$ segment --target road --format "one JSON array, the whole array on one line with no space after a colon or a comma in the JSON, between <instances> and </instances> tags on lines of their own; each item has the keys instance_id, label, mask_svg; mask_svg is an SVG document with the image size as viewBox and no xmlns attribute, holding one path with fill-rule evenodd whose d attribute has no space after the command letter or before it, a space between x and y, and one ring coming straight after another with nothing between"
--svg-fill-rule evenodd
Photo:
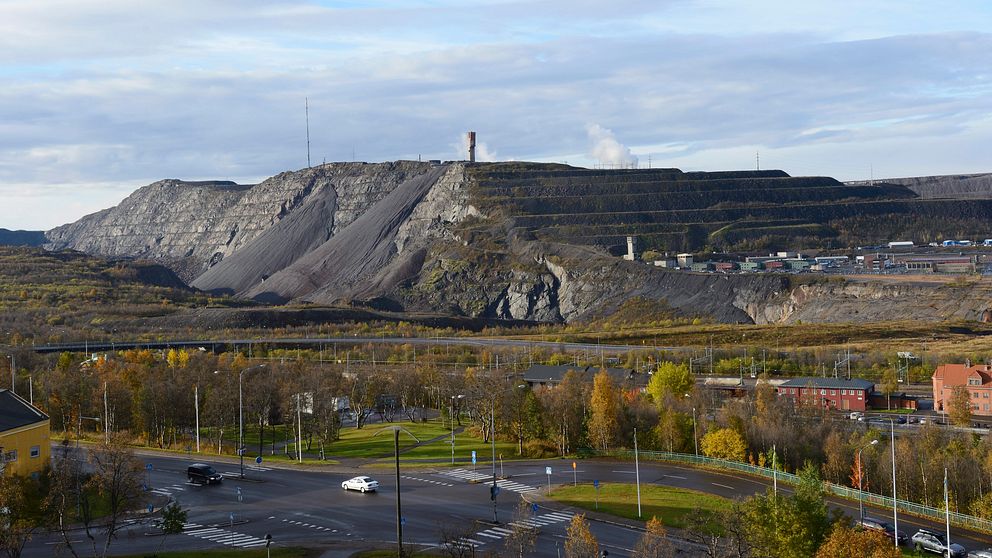
<instances>
[{"instance_id":1,"label":"road","mask_svg":"<svg viewBox=\"0 0 992 558\"><path fill-rule=\"evenodd\" d=\"M144 535L155 530L142 524L129 526L111 548L114 553L154 552L160 548L193 550L227 546L249 548L265 546L265 534L271 535L275 546L312 545L326 546L332 556L346 556L355 549L372 544L396 544L394 471L339 468L333 471L301 471L263 466L247 468L247 480L238 480L238 463L216 461L205 457L196 460L210 464L228 477L221 485L201 486L186 484L185 468L191 461L183 456L141 456L149 468L146 477L154 495L173 498L189 511L186 533L166 538ZM402 514L404 518L404 542L427 546L440 544L442 529L483 551L503 546L507 527L521 498L541 500L533 497L547 490L545 467L552 467L552 484L570 484L573 478L570 462L559 460L506 462L496 509L500 524L492 524L493 508L487 483L492 471L487 467L403 469L401 476ZM641 462L640 482L688 488L731 498L739 498L766 491L770 481L667 464ZM543 502L527 521L541 530L534 556L557 557L572 512ZM578 482L634 482L634 464L599 459L579 461L577 472ZM592 521L591 530L612 556L628 556L641 532L616 524ZM359 474L370 474L382 484L377 494L343 492L341 481ZM971 549L992 547L992 537L952 528L952 539ZM29 544L24 557L52 556L58 537L42 535ZM899 526L911 535L920 526L942 531L943 525L901 515ZM857 517L858 503L832 499L829 504ZM891 520L891 512L868 507L867 515Z\"/></svg>"}]
</instances>

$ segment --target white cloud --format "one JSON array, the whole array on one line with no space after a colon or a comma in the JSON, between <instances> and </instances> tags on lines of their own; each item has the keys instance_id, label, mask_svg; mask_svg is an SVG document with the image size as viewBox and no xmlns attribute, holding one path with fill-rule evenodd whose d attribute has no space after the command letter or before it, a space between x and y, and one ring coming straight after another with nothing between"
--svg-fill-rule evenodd
<instances>
[{"instance_id":1,"label":"white cloud","mask_svg":"<svg viewBox=\"0 0 992 558\"><path fill-rule=\"evenodd\" d=\"M106 183L136 187L160 178L259 178L306 165L303 99L309 97L313 160L389 160L402 157L464 158L463 130L480 130L479 159L502 158L567 161L573 164L661 163L711 169L752 167L755 150L762 151L762 166L801 161L806 173L855 176L873 160L879 174L990 171L987 155L972 142L983 137L992 108L992 35L982 31L992 28L992 8L967 0L952 10L929 8L914 0L911 10L894 9L894 0L880 0L867 18L817 1L784 11L774 3L620 0L604 11L601 2L494 0L354 3L354 9L337 2L64 0L0 2L0 194L0 228L15 220L51 226L51 210L5 197L13 184L43 192L51 209L91 211L93 199L108 206Z\"/></svg>"}]
</instances>

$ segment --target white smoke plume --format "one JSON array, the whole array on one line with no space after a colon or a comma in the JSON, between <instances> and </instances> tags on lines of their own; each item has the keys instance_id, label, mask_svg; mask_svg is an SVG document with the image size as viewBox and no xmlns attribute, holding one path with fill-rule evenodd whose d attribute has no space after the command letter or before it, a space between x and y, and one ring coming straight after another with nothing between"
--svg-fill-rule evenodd
<instances>
[{"instance_id":1,"label":"white smoke plume","mask_svg":"<svg viewBox=\"0 0 992 558\"><path fill-rule=\"evenodd\" d=\"M494 162L498 160L498 154L495 150L491 150L486 142L481 142L477 141L476 146L476 162ZM456 160L468 160L468 144L466 134L461 134L456 141L449 144L456 154Z\"/></svg>"},{"instance_id":2,"label":"white smoke plume","mask_svg":"<svg viewBox=\"0 0 992 558\"><path fill-rule=\"evenodd\" d=\"M601 164L607 166L625 168L637 168L638 158L632 154L630 149L618 141L612 131L597 124L588 124L586 128L591 146L589 154Z\"/></svg>"}]
</instances>

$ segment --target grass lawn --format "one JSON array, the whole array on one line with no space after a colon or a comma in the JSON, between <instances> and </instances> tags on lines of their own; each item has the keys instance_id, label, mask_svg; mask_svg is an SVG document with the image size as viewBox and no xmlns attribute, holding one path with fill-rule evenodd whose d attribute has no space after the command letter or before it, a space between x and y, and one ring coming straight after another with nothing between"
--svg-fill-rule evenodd
<instances>
[{"instance_id":1,"label":"grass lawn","mask_svg":"<svg viewBox=\"0 0 992 558\"><path fill-rule=\"evenodd\" d=\"M122 558L250 558L263 558L267 556L265 547L260 549L221 549L190 551L184 551L146 552L139 554L123 556ZM271 558L317 558L324 552L320 550L301 548L286 548L272 547L271 552Z\"/></svg>"},{"instance_id":2,"label":"grass lawn","mask_svg":"<svg viewBox=\"0 0 992 558\"><path fill-rule=\"evenodd\" d=\"M472 450L476 451L478 463L491 463L492 447L490 443L484 442L481 437L474 436L466 432L455 435L455 458L459 460L470 460ZM448 437L430 444L419 446L401 454L401 460L405 458L414 459L451 459L450 431L447 431ZM496 440L496 446L497 462L501 454L504 460L509 460L517 457L516 452L517 448L515 442ZM463 466L465 462L460 462Z\"/></svg>"},{"instance_id":3,"label":"grass lawn","mask_svg":"<svg viewBox=\"0 0 992 558\"><path fill-rule=\"evenodd\" d=\"M883 409L874 409L869 412L876 413L899 414L911 414L915 412L914 410L910 409L893 409L889 410Z\"/></svg>"},{"instance_id":4,"label":"grass lawn","mask_svg":"<svg viewBox=\"0 0 992 558\"><path fill-rule=\"evenodd\" d=\"M641 488L642 520L655 516L662 520L665 525L679 528L684 527L684 516L697 508L714 512L729 508L732 502L727 499L691 490L666 486L643 484ZM637 520L637 498L635 485L624 483L600 483L598 511ZM555 500L570 505L591 510L596 510L596 492L591 483L575 487L567 486L555 489L550 496Z\"/></svg>"},{"instance_id":5,"label":"grass lawn","mask_svg":"<svg viewBox=\"0 0 992 558\"><path fill-rule=\"evenodd\" d=\"M341 429L340 438L325 448L325 455L334 458L344 457L353 458L373 458L392 455L394 450L392 432L382 430L386 427L399 426L407 430L421 441L425 441L435 437L450 434L449 429L437 422L395 422L383 424L377 423L365 426L361 429L350 427ZM400 450L418 443L408 433L400 431ZM445 446L450 451L451 446Z\"/></svg>"}]
</instances>

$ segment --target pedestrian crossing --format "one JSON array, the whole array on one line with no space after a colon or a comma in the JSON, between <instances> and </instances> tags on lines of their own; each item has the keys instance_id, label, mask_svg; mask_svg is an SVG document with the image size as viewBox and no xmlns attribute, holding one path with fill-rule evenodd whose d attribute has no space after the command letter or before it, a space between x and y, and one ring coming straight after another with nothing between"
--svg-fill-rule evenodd
<instances>
[{"instance_id":1,"label":"pedestrian crossing","mask_svg":"<svg viewBox=\"0 0 992 558\"><path fill-rule=\"evenodd\" d=\"M462 469L452 469L454 470L444 471L440 474L469 481L475 481L480 482L492 480L492 476L474 471ZM520 493L536 492L538 488L507 480L497 480L496 484L502 489L508 490Z\"/></svg>"},{"instance_id":2,"label":"pedestrian crossing","mask_svg":"<svg viewBox=\"0 0 992 558\"><path fill-rule=\"evenodd\" d=\"M167 487L162 487L150 489L152 493L161 495L166 496L172 496L172 493L178 491L183 491L186 489L179 484L175 484Z\"/></svg>"},{"instance_id":3,"label":"pedestrian crossing","mask_svg":"<svg viewBox=\"0 0 992 558\"><path fill-rule=\"evenodd\" d=\"M339 530L330 528L312 524L304 522L287 519L280 520L285 523L313 529L319 531L325 531L333 533L337 533Z\"/></svg>"},{"instance_id":4,"label":"pedestrian crossing","mask_svg":"<svg viewBox=\"0 0 992 558\"><path fill-rule=\"evenodd\" d=\"M554 512L511 522L502 527L493 527L459 539L454 544L474 548L503 539L512 533L512 528L516 526L531 528L537 528L558 523L571 521L574 514L563 512Z\"/></svg>"},{"instance_id":5,"label":"pedestrian crossing","mask_svg":"<svg viewBox=\"0 0 992 558\"><path fill-rule=\"evenodd\" d=\"M228 530L191 523L186 523L184 526L184 534L193 537L233 547L250 548L264 546L269 542L264 539Z\"/></svg>"},{"instance_id":6,"label":"pedestrian crossing","mask_svg":"<svg viewBox=\"0 0 992 558\"><path fill-rule=\"evenodd\" d=\"M401 475L401 478L411 480L423 482L437 485L450 487L455 485L450 483L428 479L403 475Z\"/></svg>"},{"instance_id":7,"label":"pedestrian crossing","mask_svg":"<svg viewBox=\"0 0 992 558\"><path fill-rule=\"evenodd\" d=\"M245 466L245 471L263 472L272 470L273 469L259 466L252 465L250 466ZM240 477L241 475L240 471L226 471L221 473L223 477L228 478Z\"/></svg>"}]
</instances>

